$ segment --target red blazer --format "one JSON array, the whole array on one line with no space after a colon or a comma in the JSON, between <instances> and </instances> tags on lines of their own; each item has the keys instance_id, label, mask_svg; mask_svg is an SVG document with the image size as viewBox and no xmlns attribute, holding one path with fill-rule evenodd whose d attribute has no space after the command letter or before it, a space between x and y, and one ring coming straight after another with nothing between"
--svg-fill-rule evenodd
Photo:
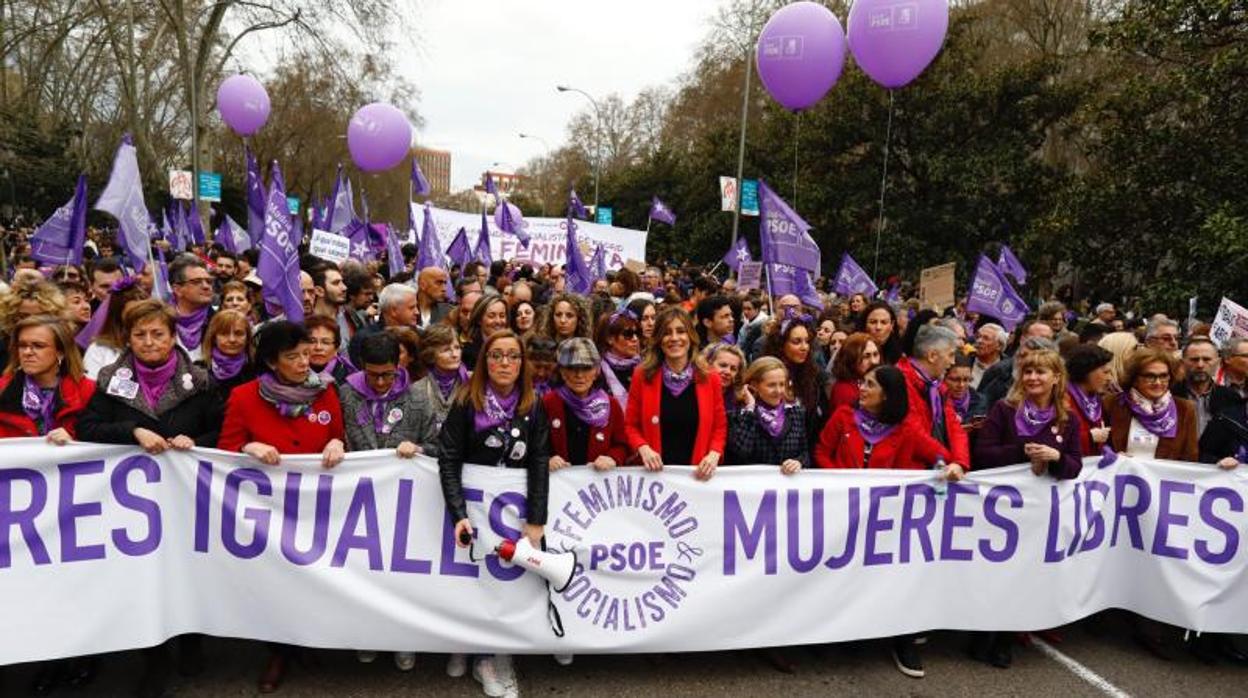
<instances>
[{"instance_id":1,"label":"red blazer","mask_svg":"<svg viewBox=\"0 0 1248 698\"><path fill-rule=\"evenodd\" d=\"M625 423L626 438L631 452L635 452L644 444L661 453L660 407L662 386L662 373L659 369L650 380L646 379L643 368L640 364L635 370L630 386ZM724 455L727 436L727 421L721 384L718 375L712 371L700 377L695 377L694 386L699 415L698 429L691 457L693 464L697 464L711 451Z\"/></svg>"},{"instance_id":2,"label":"red blazer","mask_svg":"<svg viewBox=\"0 0 1248 698\"><path fill-rule=\"evenodd\" d=\"M259 378L234 388L230 394L226 407L224 420L217 446L223 450L239 452L249 442L261 442L274 447L282 454L319 454L332 439L345 440L345 432L340 402L336 390L330 386L313 403L309 413L297 418L282 417L275 406L259 396Z\"/></svg>"},{"instance_id":3,"label":"red blazer","mask_svg":"<svg viewBox=\"0 0 1248 698\"><path fill-rule=\"evenodd\" d=\"M924 380L918 374L910 359L905 357L897 363L897 368L901 370L906 378L910 418L915 421L922 432L930 435L932 431L932 416ZM971 470L971 456L968 437L948 396L947 386L942 382L939 389L943 399L944 417L948 439L949 462L959 464L966 470Z\"/></svg>"},{"instance_id":4,"label":"red blazer","mask_svg":"<svg viewBox=\"0 0 1248 698\"><path fill-rule=\"evenodd\" d=\"M614 398L610 398L610 411L607 424L601 429L590 427L589 441L587 449L587 458L591 462L600 456L605 455L613 459L617 465L623 465L629 453L628 444L624 430L624 414ZM542 398L550 429L552 455L557 455L568 461L568 446L567 411L565 403L555 391L550 390Z\"/></svg>"},{"instance_id":5,"label":"red blazer","mask_svg":"<svg viewBox=\"0 0 1248 698\"><path fill-rule=\"evenodd\" d=\"M890 434L873 447L870 458L865 467L875 469L929 469L939 458L951 463L948 450L926 432L921 429L916 420L907 418ZM826 423L821 433L814 455L815 464L821 468L862 469L865 441L856 425L852 406L840 406Z\"/></svg>"},{"instance_id":6,"label":"red blazer","mask_svg":"<svg viewBox=\"0 0 1248 698\"><path fill-rule=\"evenodd\" d=\"M1098 424L1092 424L1088 422L1073 399L1068 394L1066 398L1067 410L1078 429L1081 453L1084 457L1101 455L1100 449L1092 441L1090 431L1092 427L1104 427L1105 412L1102 413L1102 418Z\"/></svg>"},{"instance_id":7,"label":"red blazer","mask_svg":"<svg viewBox=\"0 0 1248 698\"><path fill-rule=\"evenodd\" d=\"M76 424L78 416L84 411L95 390L95 383L91 379L84 377L76 381L67 376L63 376L59 388L61 406L54 416L54 423L47 431L63 427L72 437L76 437ZM33 437L40 436L36 424L20 407L20 389L18 389L16 410L0 408L0 438ZM0 393L4 393L10 386L16 373L0 376Z\"/></svg>"},{"instance_id":8,"label":"red blazer","mask_svg":"<svg viewBox=\"0 0 1248 698\"><path fill-rule=\"evenodd\" d=\"M859 382L838 379L832 384L830 400L830 409L834 411L838 408L843 405L853 406L857 401L859 394Z\"/></svg>"}]
</instances>

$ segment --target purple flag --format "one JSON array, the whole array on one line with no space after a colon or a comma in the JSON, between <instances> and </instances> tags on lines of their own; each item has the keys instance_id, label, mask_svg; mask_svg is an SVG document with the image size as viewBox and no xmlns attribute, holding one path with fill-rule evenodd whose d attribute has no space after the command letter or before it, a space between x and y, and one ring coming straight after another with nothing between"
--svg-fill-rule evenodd
<instances>
[{"instance_id":1,"label":"purple flag","mask_svg":"<svg viewBox=\"0 0 1248 698\"><path fill-rule=\"evenodd\" d=\"M153 275L153 296L162 301L167 303L172 302L172 294L171 287L168 277L168 269L164 254L163 249L157 248L154 258L155 264L155 269Z\"/></svg>"},{"instance_id":2,"label":"purple flag","mask_svg":"<svg viewBox=\"0 0 1248 698\"><path fill-rule=\"evenodd\" d=\"M836 276L834 289L837 294L843 296L848 296L858 293L864 294L870 299L878 293L878 287L869 276L847 252L843 254L841 265Z\"/></svg>"},{"instance_id":3,"label":"purple flag","mask_svg":"<svg viewBox=\"0 0 1248 698\"><path fill-rule=\"evenodd\" d=\"M656 195L652 199L652 205L649 212L649 219L656 220L671 226L675 225L676 218L674 213Z\"/></svg>"},{"instance_id":4,"label":"purple flag","mask_svg":"<svg viewBox=\"0 0 1248 698\"><path fill-rule=\"evenodd\" d=\"M247 231L253 247L258 246L265 234L265 211L266 201L263 178L257 161L253 152L247 146L245 150L246 166L246 177Z\"/></svg>"},{"instance_id":5,"label":"purple flag","mask_svg":"<svg viewBox=\"0 0 1248 698\"><path fill-rule=\"evenodd\" d=\"M195 244L201 246L205 244L206 240L196 200L192 200L189 213L186 218L187 225L189 233L189 240Z\"/></svg>"},{"instance_id":6,"label":"purple flag","mask_svg":"<svg viewBox=\"0 0 1248 698\"><path fill-rule=\"evenodd\" d=\"M438 238L437 230L431 212L431 207L427 203L424 208L422 232L419 242L417 265L417 271L430 267L447 267L443 249Z\"/></svg>"},{"instance_id":7,"label":"purple flag","mask_svg":"<svg viewBox=\"0 0 1248 698\"><path fill-rule=\"evenodd\" d=\"M218 229L216 236L217 241L228 251L237 255L248 249L251 249L251 242L246 230L242 228L227 215Z\"/></svg>"},{"instance_id":8,"label":"purple flag","mask_svg":"<svg viewBox=\"0 0 1248 698\"><path fill-rule=\"evenodd\" d=\"M184 210L180 202L174 199L171 203L171 208L172 214L170 236L169 241L173 249L179 252L185 252L189 244L190 234Z\"/></svg>"},{"instance_id":9,"label":"purple flag","mask_svg":"<svg viewBox=\"0 0 1248 698\"><path fill-rule=\"evenodd\" d=\"M593 273L595 280L606 278L607 269L606 266L606 257L605 249L602 244L598 244L588 264L590 271Z\"/></svg>"},{"instance_id":10,"label":"purple flag","mask_svg":"<svg viewBox=\"0 0 1248 698\"><path fill-rule=\"evenodd\" d=\"M79 176L73 198L53 213L35 232L31 238L31 256L38 261L50 264L66 264L81 265L85 243L85 221L87 209L87 178L85 174Z\"/></svg>"},{"instance_id":11,"label":"purple flag","mask_svg":"<svg viewBox=\"0 0 1248 698\"><path fill-rule=\"evenodd\" d=\"M528 225L523 218L519 208L500 198L494 213L494 219L497 226L501 231L515 235L523 248L528 249L531 237L527 230Z\"/></svg>"},{"instance_id":12,"label":"purple flag","mask_svg":"<svg viewBox=\"0 0 1248 698\"><path fill-rule=\"evenodd\" d=\"M1021 284L1026 284L1027 273L1021 262L1007 245L1002 245L999 255L997 266L1000 271L1011 276Z\"/></svg>"},{"instance_id":13,"label":"purple flag","mask_svg":"<svg viewBox=\"0 0 1248 698\"><path fill-rule=\"evenodd\" d=\"M482 221L477 243L474 249L474 260L480 262L488 267L492 264L492 254L490 248L490 241L488 223L484 208L481 213Z\"/></svg>"},{"instance_id":14,"label":"purple flag","mask_svg":"<svg viewBox=\"0 0 1248 698\"><path fill-rule=\"evenodd\" d=\"M275 160L271 169L269 194L265 211L264 235L260 248L257 272L263 284L263 298L271 304L282 307L288 321L300 322L304 319L297 243L293 236L291 221L280 167Z\"/></svg>"},{"instance_id":15,"label":"purple flag","mask_svg":"<svg viewBox=\"0 0 1248 698\"><path fill-rule=\"evenodd\" d=\"M484 186L486 193L492 195L497 195L497 188L493 180L491 173L487 171Z\"/></svg>"},{"instance_id":16,"label":"purple flag","mask_svg":"<svg viewBox=\"0 0 1248 698\"><path fill-rule=\"evenodd\" d=\"M760 232L763 262L791 265L817 274L821 264L821 251L808 233L810 226L760 179L758 185L760 217Z\"/></svg>"},{"instance_id":17,"label":"purple flag","mask_svg":"<svg viewBox=\"0 0 1248 698\"><path fill-rule=\"evenodd\" d=\"M447 255L452 263L460 266L461 268L472 260L472 250L469 243L466 228L461 227L447 250Z\"/></svg>"},{"instance_id":18,"label":"purple flag","mask_svg":"<svg viewBox=\"0 0 1248 698\"><path fill-rule=\"evenodd\" d=\"M796 293L804 305L821 310L825 308L823 298L816 289L812 281L812 274L805 270L797 269L795 272L796 279L795 288Z\"/></svg>"},{"instance_id":19,"label":"purple flag","mask_svg":"<svg viewBox=\"0 0 1248 698\"><path fill-rule=\"evenodd\" d=\"M735 246L731 247L722 259L723 263L734 271L739 272L740 263L753 261L745 238L742 236L738 238Z\"/></svg>"},{"instance_id":20,"label":"purple flag","mask_svg":"<svg viewBox=\"0 0 1248 698\"><path fill-rule=\"evenodd\" d=\"M338 233L350 240L350 246L349 257L355 259L367 262L373 259L372 251L368 238L368 227L362 220L354 219Z\"/></svg>"},{"instance_id":21,"label":"purple flag","mask_svg":"<svg viewBox=\"0 0 1248 698\"><path fill-rule=\"evenodd\" d=\"M803 304L818 308L823 308L823 300L815 290L811 282L809 272L789 265L781 264L766 264L769 289L773 298L778 299L785 295L796 295Z\"/></svg>"},{"instance_id":22,"label":"purple flag","mask_svg":"<svg viewBox=\"0 0 1248 698\"><path fill-rule=\"evenodd\" d=\"M885 292L885 301L891 304L897 304L900 300L900 284L894 284Z\"/></svg>"},{"instance_id":23,"label":"purple flag","mask_svg":"<svg viewBox=\"0 0 1248 698\"><path fill-rule=\"evenodd\" d=\"M126 133L117 151L108 183L96 203L95 208L113 215L118 221L121 234L119 240L127 255L128 260L133 268L140 270L146 265L150 251L150 230L153 226L145 205L141 181L138 168L137 154L130 135Z\"/></svg>"},{"instance_id":24,"label":"purple flag","mask_svg":"<svg viewBox=\"0 0 1248 698\"><path fill-rule=\"evenodd\" d=\"M966 310L998 318L1006 329L1011 331L1028 313L1029 309L1024 299L1019 296L1003 273L985 256L981 255L969 290Z\"/></svg>"},{"instance_id":25,"label":"purple flag","mask_svg":"<svg viewBox=\"0 0 1248 698\"><path fill-rule=\"evenodd\" d=\"M566 223L567 233L565 252L565 273L567 290L574 293L588 294L592 288L595 278L585 261L578 244L576 233L577 225L569 212Z\"/></svg>"},{"instance_id":26,"label":"purple flag","mask_svg":"<svg viewBox=\"0 0 1248 698\"><path fill-rule=\"evenodd\" d=\"M398 234L391 226L387 226L386 234L387 254L387 258L390 277L392 278L402 273L406 270Z\"/></svg>"},{"instance_id":27,"label":"purple flag","mask_svg":"<svg viewBox=\"0 0 1248 698\"><path fill-rule=\"evenodd\" d=\"M431 193L431 186L421 170L417 159L413 156L411 164L411 178L412 194L416 196L427 195Z\"/></svg>"},{"instance_id":28,"label":"purple flag","mask_svg":"<svg viewBox=\"0 0 1248 698\"><path fill-rule=\"evenodd\" d=\"M335 183L323 221L328 231L341 234L344 229L356 218L350 181L344 176L341 163L339 165Z\"/></svg>"},{"instance_id":29,"label":"purple flag","mask_svg":"<svg viewBox=\"0 0 1248 698\"><path fill-rule=\"evenodd\" d=\"M589 220L589 214L574 189L570 190L569 207L569 214L583 220Z\"/></svg>"}]
</instances>

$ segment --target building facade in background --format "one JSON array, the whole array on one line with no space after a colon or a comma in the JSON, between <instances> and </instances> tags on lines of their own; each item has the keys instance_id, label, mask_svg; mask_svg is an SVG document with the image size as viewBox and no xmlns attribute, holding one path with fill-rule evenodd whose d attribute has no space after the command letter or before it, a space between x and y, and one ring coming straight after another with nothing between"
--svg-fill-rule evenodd
<instances>
[{"instance_id":1,"label":"building facade in background","mask_svg":"<svg viewBox=\"0 0 1248 698\"><path fill-rule=\"evenodd\" d=\"M412 148L412 154L417 160L424 175L429 182L433 195L449 194L451 190L451 152L424 147L417 146Z\"/></svg>"}]
</instances>

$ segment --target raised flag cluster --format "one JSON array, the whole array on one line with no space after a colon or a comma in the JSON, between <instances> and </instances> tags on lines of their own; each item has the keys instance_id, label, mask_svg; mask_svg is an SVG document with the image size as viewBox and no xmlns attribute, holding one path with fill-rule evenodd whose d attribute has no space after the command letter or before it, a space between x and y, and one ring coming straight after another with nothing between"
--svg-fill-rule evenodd
<instances>
[{"instance_id":1,"label":"raised flag cluster","mask_svg":"<svg viewBox=\"0 0 1248 698\"><path fill-rule=\"evenodd\" d=\"M996 317L1006 329L1012 331L1023 319L1029 311L1028 305L1012 286L1005 274L988 257L980 255L968 294L967 311Z\"/></svg>"}]
</instances>

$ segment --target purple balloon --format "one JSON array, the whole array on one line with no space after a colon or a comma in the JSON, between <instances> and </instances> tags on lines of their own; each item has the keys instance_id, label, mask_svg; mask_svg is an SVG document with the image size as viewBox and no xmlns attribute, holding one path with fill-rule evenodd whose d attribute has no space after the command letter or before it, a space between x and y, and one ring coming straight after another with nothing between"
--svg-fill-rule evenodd
<instances>
[{"instance_id":1,"label":"purple balloon","mask_svg":"<svg viewBox=\"0 0 1248 698\"><path fill-rule=\"evenodd\" d=\"M900 88L911 82L931 63L942 47L948 26L948 0L855 0L848 16L848 37L850 49L862 70L875 82L888 89Z\"/></svg>"},{"instance_id":2,"label":"purple balloon","mask_svg":"<svg viewBox=\"0 0 1248 698\"><path fill-rule=\"evenodd\" d=\"M387 170L399 164L407 155L411 146L412 129L408 119L398 108L386 103L372 103L361 108L353 115L347 130L348 147L353 160L361 170L372 173Z\"/></svg>"},{"instance_id":3,"label":"purple balloon","mask_svg":"<svg viewBox=\"0 0 1248 698\"><path fill-rule=\"evenodd\" d=\"M785 6L772 15L759 36L756 53L758 73L764 86L777 102L790 111L801 111L814 105L830 90L840 76L845 61L845 38L840 22L827 8L817 3L804 1Z\"/></svg>"},{"instance_id":4,"label":"purple balloon","mask_svg":"<svg viewBox=\"0 0 1248 698\"><path fill-rule=\"evenodd\" d=\"M252 135L266 123L270 113L270 100L265 89L259 81L248 75L239 74L231 77L222 82L218 89L217 96L218 110L224 122L238 135L243 137Z\"/></svg>"}]
</instances>

